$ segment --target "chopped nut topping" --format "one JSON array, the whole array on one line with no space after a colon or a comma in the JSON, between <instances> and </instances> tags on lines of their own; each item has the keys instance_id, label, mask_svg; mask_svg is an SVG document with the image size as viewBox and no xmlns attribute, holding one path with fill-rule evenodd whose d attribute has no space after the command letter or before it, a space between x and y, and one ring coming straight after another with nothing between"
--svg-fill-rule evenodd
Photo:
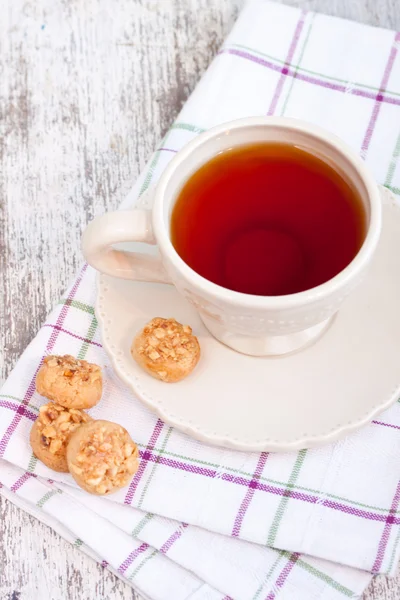
<instances>
[{"instance_id":1,"label":"chopped nut topping","mask_svg":"<svg viewBox=\"0 0 400 600\"><path fill-rule=\"evenodd\" d=\"M100 400L102 392L102 373L101 369L98 365L82 360L76 359L70 355L60 356L52 355L46 357L36 377L36 388L38 393L64 407L81 409L90 408Z\"/></svg>"},{"instance_id":2,"label":"chopped nut topping","mask_svg":"<svg viewBox=\"0 0 400 600\"><path fill-rule=\"evenodd\" d=\"M68 409L56 404L50 403L39 408L39 416L37 422L38 428L41 434L41 441L44 446L47 447L52 454L56 454L61 451L65 452L65 447L68 442L71 435L81 424L90 421L91 417L82 411L75 409Z\"/></svg>"},{"instance_id":3,"label":"chopped nut topping","mask_svg":"<svg viewBox=\"0 0 400 600\"><path fill-rule=\"evenodd\" d=\"M129 436L125 429L118 425L110 423L106 423L88 432L80 442L79 450L70 465L71 473L75 474L98 494L104 494L125 486L136 471L138 466L138 449Z\"/></svg>"},{"instance_id":4,"label":"chopped nut topping","mask_svg":"<svg viewBox=\"0 0 400 600\"><path fill-rule=\"evenodd\" d=\"M189 356L197 349L197 345L193 339L191 327L185 325L183 326L174 319L165 319L156 317L144 328L143 333L147 339L147 343L139 348L139 353L143 354L155 362L163 362L166 358L170 358L176 362L181 357Z\"/></svg>"},{"instance_id":5,"label":"chopped nut topping","mask_svg":"<svg viewBox=\"0 0 400 600\"><path fill-rule=\"evenodd\" d=\"M44 358L44 364L50 367L60 367L60 374L67 378L78 378L82 381L87 381L89 380L93 381L101 377L101 370L99 366L84 360L77 359L70 355L59 356L51 355Z\"/></svg>"},{"instance_id":6,"label":"chopped nut topping","mask_svg":"<svg viewBox=\"0 0 400 600\"><path fill-rule=\"evenodd\" d=\"M61 448L63 443L61 439L59 438L51 441L49 449L52 454L56 454Z\"/></svg>"},{"instance_id":7,"label":"chopped nut topping","mask_svg":"<svg viewBox=\"0 0 400 600\"><path fill-rule=\"evenodd\" d=\"M173 318L168 319L157 317L151 320L135 337L132 343L131 350L132 356L137 363L152 376L168 383L180 381L192 372L200 359L200 346L197 337L193 334L190 326L180 324Z\"/></svg>"}]
</instances>

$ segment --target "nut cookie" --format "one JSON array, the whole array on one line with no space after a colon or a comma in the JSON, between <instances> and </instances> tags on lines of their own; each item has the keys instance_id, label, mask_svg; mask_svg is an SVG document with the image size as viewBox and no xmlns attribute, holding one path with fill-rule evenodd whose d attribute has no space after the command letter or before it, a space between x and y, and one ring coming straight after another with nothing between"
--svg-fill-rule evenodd
<instances>
[{"instance_id":1,"label":"nut cookie","mask_svg":"<svg viewBox=\"0 0 400 600\"><path fill-rule=\"evenodd\" d=\"M81 488L92 494L103 495L109 494L127 485L138 468L138 448L129 435L125 428L113 422L102 420L98 420L86 424L77 430L70 440L67 451L67 460L70 473Z\"/></svg>"},{"instance_id":2,"label":"nut cookie","mask_svg":"<svg viewBox=\"0 0 400 600\"><path fill-rule=\"evenodd\" d=\"M154 377L166 382L178 382L190 374L198 363L200 356L200 346L197 338L192 333L191 326L179 324L174 318L166 319L158 317L152 319L134 339L131 349L132 356L141 367Z\"/></svg>"},{"instance_id":3,"label":"nut cookie","mask_svg":"<svg viewBox=\"0 0 400 600\"><path fill-rule=\"evenodd\" d=\"M84 360L76 359L70 355L60 356L54 356L52 355L45 358L36 378L36 388L38 393L59 404L67 408L72 408L85 409L90 408L97 404L101 397L102 393L102 374L99 366Z\"/></svg>"},{"instance_id":4,"label":"nut cookie","mask_svg":"<svg viewBox=\"0 0 400 600\"><path fill-rule=\"evenodd\" d=\"M33 452L38 459L51 469L60 472L68 472L68 468L66 456L67 446L71 436L81 425L92 420L90 416L81 410L75 409L68 409L54 403L49 403L40 408L39 415L32 427L30 437L30 441Z\"/></svg>"}]
</instances>

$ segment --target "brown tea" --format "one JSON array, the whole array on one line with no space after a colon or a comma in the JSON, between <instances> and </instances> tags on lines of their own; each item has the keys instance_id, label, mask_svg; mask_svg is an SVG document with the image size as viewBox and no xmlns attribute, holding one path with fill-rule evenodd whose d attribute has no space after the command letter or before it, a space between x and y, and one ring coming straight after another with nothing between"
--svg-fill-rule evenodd
<instances>
[{"instance_id":1,"label":"brown tea","mask_svg":"<svg viewBox=\"0 0 400 600\"><path fill-rule=\"evenodd\" d=\"M185 184L178 197L172 214L171 227L172 242L180 257L197 273L220 286L244 293L267 296L286 295L307 290L328 281L346 267L359 251L365 237L366 219L361 199L351 185L329 165L307 151L288 144L276 143L264 143L228 150L218 155L200 168Z\"/></svg>"}]
</instances>

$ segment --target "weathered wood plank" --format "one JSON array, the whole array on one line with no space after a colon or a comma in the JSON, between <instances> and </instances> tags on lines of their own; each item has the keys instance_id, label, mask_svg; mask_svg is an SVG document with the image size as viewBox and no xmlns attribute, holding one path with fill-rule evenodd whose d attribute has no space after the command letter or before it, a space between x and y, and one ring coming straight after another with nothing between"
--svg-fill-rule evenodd
<instances>
[{"instance_id":1,"label":"weathered wood plank","mask_svg":"<svg viewBox=\"0 0 400 600\"><path fill-rule=\"evenodd\" d=\"M79 242L84 225L96 214L115 208L130 188L153 148L177 113L229 30L244 0L121 0L117 3L100 0L3 0L0 30L0 268L2 287L0 294L0 328L2 339L0 351L0 381L5 378L20 354L66 287L81 261ZM56 600L132 599L134 595L128 587L74 548L62 541L59 536L6 501L0 498L0 600L33 600L46 597ZM397 0L286 0L290 4L400 30L400 5ZM364 600L400 600L400 577L391 582L379 577L366 594Z\"/></svg>"},{"instance_id":2,"label":"weathered wood plank","mask_svg":"<svg viewBox=\"0 0 400 600\"><path fill-rule=\"evenodd\" d=\"M100 567L77 548L65 542L52 530L21 511L11 503L3 499L0 506L0 517L3 524L0 548L0 600L77 600L95 599L135 600L134 591L108 571Z\"/></svg>"}]
</instances>

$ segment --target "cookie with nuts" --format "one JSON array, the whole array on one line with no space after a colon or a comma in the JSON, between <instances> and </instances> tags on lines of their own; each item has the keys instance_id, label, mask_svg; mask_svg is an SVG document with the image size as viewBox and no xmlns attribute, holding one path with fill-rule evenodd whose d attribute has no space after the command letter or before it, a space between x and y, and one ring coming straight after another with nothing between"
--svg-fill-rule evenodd
<instances>
[{"instance_id":1,"label":"cookie with nuts","mask_svg":"<svg viewBox=\"0 0 400 600\"><path fill-rule=\"evenodd\" d=\"M98 365L82 360L77 359L69 355L59 356L55 356L51 355L46 357L36 377L36 388L38 393L63 406L69 408L87 409L92 407L97 404L101 397L102 393L102 375L100 367Z\"/></svg>"},{"instance_id":2,"label":"cookie with nuts","mask_svg":"<svg viewBox=\"0 0 400 600\"><path fill-rule=\"evenodd\" d=\"M151 320L134 338L131 350L132 356L141 367L154 377L166 382L178 382L190 374L198 363L200 356L200 347L197 337L193 335L191 327L187 325L182 325L172 318L168 319L157 317Z\"/></svg>"},{"instance_id":3,"label":"cookie with nuts","mask_svg":"<svg viewBox=\"0 0 400 600\"><path fill-rule=\"evenodd\" d=\"M60 472L68 472L68 468L66 456L67 446L72 434L83 424L92 420L90 416L81 410L75 409L68 409L54 403L49 403L40 408L39 415L32 427L30 437L30 441L33 452L38 459L51 469Z\"/></svg>"},{"instance_id":4,"label":"cookie with nuts","mask_svg":"<svg viewBox=\"0 0 400 600\"><path fill-rule=\"evenodd\" d=\"M92 494L101 495L109 494L127 485L138 468L138 448L132 440L125 428L113 422L102 420L98 420L86 424L79 428L71 438L67 450L67 460L70 473L81 488Z\"/></svg>"}]
</instances>

